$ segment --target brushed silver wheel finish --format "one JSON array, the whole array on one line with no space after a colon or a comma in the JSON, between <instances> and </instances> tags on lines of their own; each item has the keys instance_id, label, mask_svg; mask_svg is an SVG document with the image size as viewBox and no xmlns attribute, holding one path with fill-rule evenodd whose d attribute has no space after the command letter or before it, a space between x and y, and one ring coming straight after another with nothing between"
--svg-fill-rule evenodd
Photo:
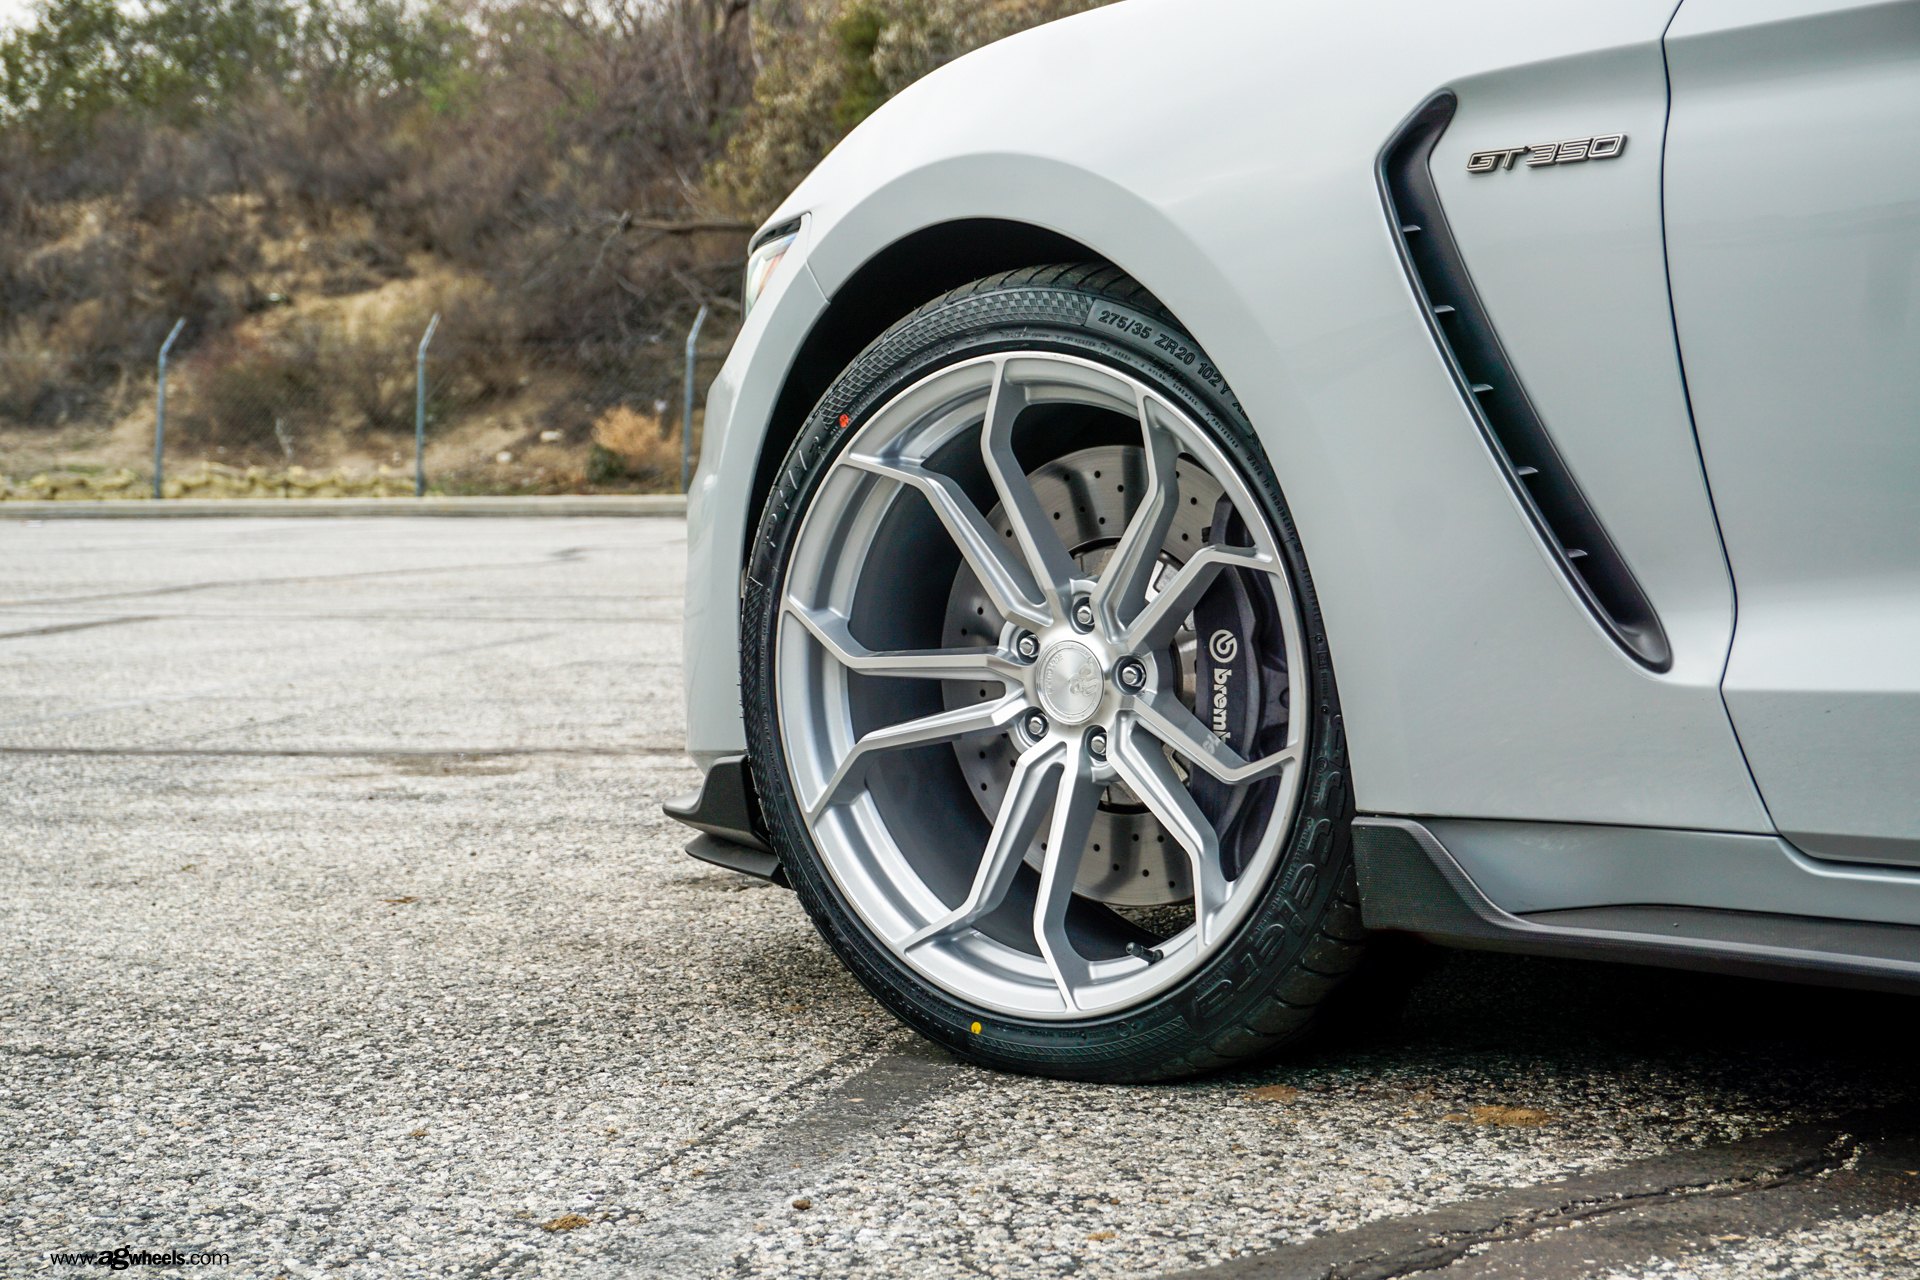
<instances>
[{"instance_id":1,"label":"brushed silver wheel finish","mask_svg":"<svg viewBox=\"0 0 1920 1280\"><path fill-rule=\"evenodd\" d=\"M1240 574L1274 601L1287 707L1305 706L1299 618L1278 540L1262 507L1226 453L1188 413L1142 381L1101 363L1057 353L1013 352L967 360L920 380L866 418L817 486L792 547L776 634L776 713L790 779L813 842L836 886L866 927L910 969L974 1007L1041 1019L1072 1018L1134 1006L1177 982L1221 946L1267 884L1297 807L1306 725L1293 716L1259 758L1245 759L1192 712L1190 614L1220 574ZM1070 542L1048 499L1074 495L1096 468L1054 457L1027 471L1013 448L1023 413L1065 405L1125 417L1141 443L1118 448L1114 500L1093 500L1088 518L1105 537ZM963 636L952 635L957 590L927 625L939 648L872 650L853 633L856 616L902 626L895 601L920 598L888 536L909 513L950 541L979 601ZM1148 901L1191 900L1191 920L1150 948L1118 946L1124 923L1100 903L1129 900L1108 869L1115 812L1153 823L1156 854L1125 863L1171 873ZM1186 786L1197 769L1227 789L1262 788L1273 804L1237 875L1228 879L1217 832ZM1196 544L1191 524L1202 495L1232 504L1247 541ZM1141 660L1148 679L1135 691L1112 677L1129 657ZM973 801L954 809L944 771L965 780ZM970 480L952 464L977 453Z\"/></svg>"}]
</instances>

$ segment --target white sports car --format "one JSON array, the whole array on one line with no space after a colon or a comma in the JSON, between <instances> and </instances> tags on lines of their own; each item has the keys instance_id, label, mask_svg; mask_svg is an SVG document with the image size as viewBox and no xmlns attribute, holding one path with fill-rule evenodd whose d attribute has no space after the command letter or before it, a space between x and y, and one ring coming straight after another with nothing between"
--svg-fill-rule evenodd
<instances>
[{"instance_id":1,"label":"white sports car","mask_svg":"<svg viewBox=\"0 0 1920 1280\"><path fill-rule=\"evenodd\" d=\"M1475 946L1894 986L1920 981L1920 74L1917 0L1456 0L1129 0L997 44L931 75L863 124L800 186L753 243L744 332L711 392L692 508L686 639L690 747L706 783L669 811L700 829L693 854L791 885L845 964L894 1013L963 1056L1001 1066L1104 1081L1176 1076L1243 1060L1300 1037L1380 932Z\"/></svg>"}]
</instances>

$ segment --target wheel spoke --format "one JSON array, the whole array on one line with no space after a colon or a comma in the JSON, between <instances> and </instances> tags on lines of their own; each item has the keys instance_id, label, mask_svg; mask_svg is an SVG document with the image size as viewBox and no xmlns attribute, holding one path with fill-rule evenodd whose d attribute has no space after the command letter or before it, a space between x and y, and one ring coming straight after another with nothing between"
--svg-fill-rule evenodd
<instances>
[{"instance_id":1,"label":"wheel spoke","mask_svg":"<svg viewBox=\"0 0 1920 1280\"><path fill-rule=\"evenodd\" d=\"M1038 630L1051 624L1046 592L1033 592L1026 568L1010 561L1002 549L1001 541L972 502L951 478L913 463L862 455L848 455L846 465L892 479L921 493L945 528L995 606L1003 615Z\"/></svg>"},{"instance_id":2,"label":"wheel spoke","mask_svg":"<svg viewBox=\"0 0 1920 1280\"><path fill-rule=\"evenodd\" d=\"M1053 807L1051 828L1044 855L1041 881L1035 906L1034 935L1069 1011L1080 1008L1075 991L1091 983L1090 968L1066 934L1065 921L1101 792L1092 779L1089 760L1083 749L1076 749L1061 776Z\"/></svg>"},{"instance_id":3,"label":"wheel spoke","mask_svg":"<svg viewBox=\"0 0 1920 1280\"><path fill-rule=\"evenodd\" d=\"M1119 630L1145 607L1147 590L1179 504L1178 465L1179 443L1172 433L1155 422L1151 398L1142 390L1138 397L1138 417L1143 436L1147 462L1146 495L1129 522L1091 595L1094 606L1112 629Z\"/></svg>"},{"instance_id":4,"label":"wheel spoke","mask_svg":"<svg viewBox=\"0 0 1920 1280\"><path fill-rule=\"evenodd\" d=\"M855 742L807 813L810 821L815 820L864 774L865 765L875 753L921 746L955 739L971 734L1004 729L1024 710L1024 699L1014 693L998 699L964 706L871 731Z\"/></svg>"},{"instance_id":5,"label":"wheel spoke","mask_svg":"<svg viewBox=\"0 0 1920 1280\"><path fill-rule=\"evenodd\" d=\"M1279 561L1252 548L1231 548L1208 546L1201 549L1167 580L1162 589L1127 626L1124 643L1128 647L1142 651L1166 641L1177 629L1221 571L1229 569L1246 569L1284 577Z\"/></svg>"},{"instance_id":6,"label":"wheel spoke","mask_svg":"<svg viewBox=\"0 0 1920 1280\"><path fill-rule=\"evenodd\" d=\"M1021 680L1021 667L996 649L980 647L933 650L873 651L853 639L846 619L831 611L810 609L789 598L785 608L842 665L853 671L876 676L962 681L993 680L1008 686Z\"/></svg>"},{"instance_id":7,"label":"wheel spoke","mask_svg":"<svg viewBox=\"0 0 1920 1280\"><path fill-rule=\"evenodd\" d=\"M1118 733L1111 759L1121 778L1188 854L1194 893L1195 923L1202 947L1211 944L1217 934L1217 917L1227 904L1228 888L1221 867L1219 840L1215 829L1199 809L1157 744L1128 729Z\"/></svg>"},{"instance_id":8,"label":"wheel spoke","mask_svg":"<svg viewBox=\"0 0 1920 1280\"><path fill-rule=\"evenodd\" d=\"M1139 701L1133 707L1140 726L1224 784L1236 785L1275 775L1299 758L1298 748L1290 747L1250 761L1234 750L1208 728L1182 703L1168 692L1163 691L1152 698Z\"/></svg>"},{"instance_id":9,"label":"wheel spoke","mask_svg":"<svg viewBox=\"0 0 1920 1280\"><path fill-rule=\"evenodd\" d=\"M1045 815L1048 783L1059 770L1068 747L1062 741L1024 752L1017 760L968 896L956 909L910 936L903 944L904 951L970 927L1002 905Z\"/></svg>"},{"instance_id":10,"label":"wheel spoke","mask_svg":"<svg viewBox=\"0 0 1920 1280\"><path fill-rule=\"evenodd\" d=\"M1076 569L1064 544L1019 463L1012 448L1013 426L1026 401L1025 391L1007 378L1006 362L997 363L981 433L982 456L989 475L1000 498L1002 515L1022 552L1029 571L1056 617L1065 617Z\"/></svg>"}]
</instances>

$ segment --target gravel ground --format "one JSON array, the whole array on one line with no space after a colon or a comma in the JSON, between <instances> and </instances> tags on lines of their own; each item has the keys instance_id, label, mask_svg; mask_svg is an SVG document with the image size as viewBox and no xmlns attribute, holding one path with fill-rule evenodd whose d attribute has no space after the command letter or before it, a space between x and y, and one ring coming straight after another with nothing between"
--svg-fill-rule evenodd
<instances>
[{"instance_id":1,"label":"gravel ground","mask_svg":"<svg viewBox=\"0 0 1920 1280\"><path fill-rule=\"evenodd\" d=\"M997 1076L959 1064L902 1031L837 967L789 894L686 859L659 802L696 781L680 751L679 624L684 527L678 520L66 521L0 524L0 1274L38 1272L52 1251L119 1247L224 1251L230 1275L1150 1276L1237 1260L1238 1274L1284 1274L1289 1247L1565 1178L1631 1177L1649 1161L1912 1099L1911 1000L1509 957L1451 956L1424 977L1401 1020L1366 1043L1334 1043L1258 1071L1160 1088L1100 1088ZM1618 1277L1920 1275L1917 1214L1883 1178L1872 1197L1827 1201L1640 1257L1566 1272ZM1845 1180L1846 1155L1784 1178Z\"/></svg>"}]
</instances>

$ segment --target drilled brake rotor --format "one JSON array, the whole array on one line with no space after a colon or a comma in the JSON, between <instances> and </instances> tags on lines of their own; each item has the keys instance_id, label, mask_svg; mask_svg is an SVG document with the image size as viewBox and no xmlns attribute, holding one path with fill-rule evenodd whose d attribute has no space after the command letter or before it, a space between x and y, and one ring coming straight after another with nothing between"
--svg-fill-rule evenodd
<instances>
[{"instance_id":1,"label":"drilled brake rotor","mask_svg":"<svg viewBox=\"0 0 1920 1280\"><path fill-rule=\"evenodd\" d=\"M1029 476L1043 510L1054 519L1062 540L1085 577L1095 577L1147 491L1146 456L1138 446L1107 445L1084 449L1043 465ZM1076 893L1114 906L1147 907L1182 903L1193 895L1187 854L1122 785L1115 783L1103 795L1076 883ZM1161 552L1161 576L1175 569L1204 544L1223 490L1210 474L1183 461L1177 468L1180 502ZM1010 737L958 741L954 747L971 793L990 821L1000 811L1018 751ZM961 648L1000 635L1003 621L971 572L963 566L952 587L943 634L948 644ZM1181 629L1166 655L1167 669L1178 673L1180 698L1194 707L1194 635L1189 625ZM977 685L947 684L947 706L957 706L1000 696L1003 690ZM1012 546L1012 536L996 506L985 518ZM1038 836L1026 859L1035 868L1042 862ZM1174 756L1175 765L1184 775L1185 763Z\"/></svg>"}]
</instances>

